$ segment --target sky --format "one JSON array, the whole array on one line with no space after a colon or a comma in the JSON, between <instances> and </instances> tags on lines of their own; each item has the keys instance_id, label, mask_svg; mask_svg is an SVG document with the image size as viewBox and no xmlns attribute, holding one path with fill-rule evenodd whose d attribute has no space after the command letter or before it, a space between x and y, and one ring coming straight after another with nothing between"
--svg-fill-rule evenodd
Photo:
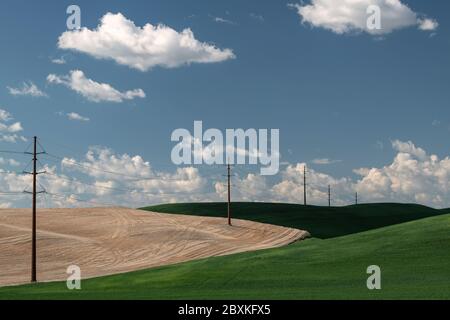
<instances>
[{"instance_id":1,"label":"sky","mask_svg":"<svg viewBox=\"0 0 450 320\"><path fill-rule=\"evenodd\" d=\"M48 153L39 157L39 167L49 173L39 176L40 187L48 192L39 196L40 206L72 206L102 204L116 204L136 207L149 204L182 201L223 201L226 197L226 168L221 165L176 166L171 162L172 132L180 127L193 131L194 121L202 121L204 128L233 129L279 129L281 166L277 176L261 176L257 165L233 166L232 195L234 200L253 201L276 201L298 203L303 201L303 165L308 167L308 197L310 204L327 204L327 186L331 184L333 205L351 204L357 191L361 202L413 202L441 208L450 206L450 169L449 146L450 124L450 42L448 1L379 0L231 1L32 1L6 1L0 3L0 62L0 150L22 152L28 149L33 136L39 136L40 148ZM26 207L30 205L30 196L19 192L31 189L30 177L21 173L29 170L29 154L0 153L0 207ZM81 9L81 30L68 30L66 9L74 3ZM381 29L368 29L366 8L376 4L380 9Z\"/></svg>"}]
</instances>

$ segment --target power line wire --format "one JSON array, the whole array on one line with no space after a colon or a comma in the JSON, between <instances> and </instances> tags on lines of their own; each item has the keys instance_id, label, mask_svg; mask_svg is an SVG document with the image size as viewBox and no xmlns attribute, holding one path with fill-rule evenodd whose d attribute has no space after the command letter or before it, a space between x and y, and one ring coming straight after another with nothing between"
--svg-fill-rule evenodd
<instances>
[{"instance_id":1,"label":"power line wire","mask_svg":"<svg viewBox=\"0 0 450 320\"><path fill-rule=\"evenodd\" d=\"M167 178L159 176L153 177L142 177L129 175L122 173L114 171L102 169L95 167L91 165L83 164L76 161L75 160L66 158L51 154L52 153L46 153L46 155L52 157L61 161L68 162L76 166L89 170L91 170L108 174L120 176L129 178L131 178L126 180L129 181L136 181L134 182L142 181L153 180L172 181L176 181L181 182L188 181L185 179L179 179Z\"/></svg>"}]
</instances>

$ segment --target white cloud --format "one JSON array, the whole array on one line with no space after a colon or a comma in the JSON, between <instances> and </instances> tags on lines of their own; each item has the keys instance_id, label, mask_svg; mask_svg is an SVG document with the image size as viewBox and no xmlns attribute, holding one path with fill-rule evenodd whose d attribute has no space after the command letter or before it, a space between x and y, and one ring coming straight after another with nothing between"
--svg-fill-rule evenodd
<instances>
[{"instance_id":1,"label":"white cloud","mask_svg":"<svg viewBox=\"0 0 450 320\"><path fill-rule=\"evenodd\" d=\"M3 159L5 158L0 157L0 164L4 165L7 164L11 166L19 166L20 164L20 162L19 162L14 159Z\"/></svg>"},{"instance_id":2,"label":"white cloud","mask_svg":"<svg viewBox=\"0 0 450 320\"><path fill-rule=\"evenodd\" d=\"M227 19L220 17L214 17L214 20L215 22L225 24L236 25L236 23L235 22L228 19Z\"/></svg>"},{"instance_id":3,"label":"white cloud","mask_svg":"<svg viewBox=\"0 0 450 320\"><path fill-rule=\"evenodd\" d=\"M433 31L437 29L439 25L437 21L433 19L426 18L424 19L419 19L419 29L425 31Z\"/></svg>"},{"instance_id":4,"label":"white cloud","mask_svg":"<svg viewBox=\"0 0 450 320\"><path fill-rule=\"evenodd\" d=\"M396 140L391 143L393 148L398 152L391 164L378 168L360 168L353 171L360 176L357 180L349 177L337 178L327 174L316 171L311 168L307 168L307 196L309 204L326 205L328 198L328 185L331 185L332 205L346 205L354 203L354 193L357 191L362 202L404 202L417 203L441 208L450 206L450 156L440 160L436 155L429 155L421 148L417 147L411 142L404 142ZM270 185L264 177L250 174L243 178L236 177L232 181L232 195L234 201L262 201L303 203L303 170L305 162L292 165L288 165L281 173L281 180ZM215 186L216 191L221 199L226 199L226 185L219 181Z\"/></svg>"},{"instance_id":5,"label":"white cloud","mask_svg":"<svg viewBox=\"0 0 450 320\"><path fill-rule=\"evenodd\" d=\"M394 149L395 150L401 153L411 154L412 155L422 160L426 159L427 155L425 151L425 150L415 146L412 141L403 142L399 140L395 140L391 142Z\"/></svg>"},{"instance_id":6,"label":"white cloud","mask_svg":"<svg viewBox=\"0 0 450 320\"><path fill-rule=\"evenodd\" d=\"M399 29L416 26L421 30L425 30L429 31L437 28L438 24L435 20L421 17L407 6L399 0L310 0L309 4L289 4L288 6L296 9L303 23L307 23L313 27L318 27L326 29L338 34L357 32L366 32L374 35L387 34ZM371 29L367 27L367 18L372 15L367 13L367 8L372 5L380 7L381 21L381 29Z\"/></svg>"},{"instance_id":7,"label":"white cloud","mask_svg":"<svg viewBox=\"0 0 450 320\"><path fill-rule=\"evenodd\" d=\"M349 204L353 194L352 181L348 178L336 178L329 175L316 171L311 168L307 168L307 200L309 204L318 204L323 205L327 204L328 198L328 185L330 185L332 190L333 205L342 205ZM282 173L282 181L276 184L272 188L272 193L277 201L288 202L303 203L303 172L305 163L299 163L295 165L289 165Z\"/></svg>"},{"instance_id":8,"label":"white cloud","mask_svg":"<svg viewBox=\"0 0 450 320\"><path fill-rule=\"evenodd\" d=\"M177 194L181 193L181 196L195 195L196 192L202 192L207 180L200 176L198 169L191 167L179 168L173 173L162 172L154 170L151 165L140 156L130 156L126 154L118 155L114 154L112 150L104 147L91 147L87 154L84 161L76 161L81 165L75 165L75 159L68 158L64 158L61 163L65 171L66 170L82 172L95 179L96 183L100 183L104 186L113 186L117 188L124 188L136 191L135 197L140 194L144 193L165 198L169 195ZM118 172L122 175L114 174Z\"/></svg>"},{"instance_id":9,"label":"white cloud","mask_svg":"<svg viewBox=\"0 0 450 320\"><path fill-rule=\"evenodd\" d=\"M24 130L20 122L11 122L13 119L12 115L6 110L0 109L0 141L14 143L18 141L26 141L26 138L17 134Z\"/></svg>"},{"instance_id":10,"label":"white cloud","mask_svg":"<svg viewBox=\"0 0 450 320\"><path fill-rule=\"evenodd\" d=\"M22 87L18 88L8 87L7 88L10 94L16 96L23 96L42 97L47 97L47 94L40 90L33 82L28 82L30 83L23 82Z\"/></svg>"},{"instance_id":11,"label":"white cloud","mask_svg":"<svg viewBox=\"0 0 450 320\"><path fill-rule=\"evenodd\" d=\"M125 100L131 100L135 98L145 98L146 95L142 89L136 89L123 92L118 91L109 84L97 82L86 77L82 71L78 70L72 70L69 75L61 76L53 74L48 75L47 80L50 83L61 84L77 92L90 101L95 102L102 102L102 101L119 103Z\"/></svg>"},{"instance_id":12,"label":"white cloud","mask_svg":"<svg viewBox=\"0 0 450 320\"><path fill-rule=\"evenodd\" d=\"M8 164L11 166L20 166L21 163L18 161L14 159L8 159Z\"/></svg>"},{"instance_id":13,"label":"white cloud","mask_svg":"<svg viewBox=\"0 0 450 320\"><path fill-rule=\"evenodd\" d=\"M393 147L398 153L391 164L380 168L364 168L358 172L362 174L362 178L358 181L356 186L357 190L366 196L368 200L377 201L415 202L440 207L448 206L450 203L450 159L448 156L441 160L435 155L429 155L422 149L417 147L411 142L402 142L397 140L392 142Z\"/></svg>"},{"instance_id":14,"label":"white cloud","mask_svg":"<svg viewBox=\"0 0 450 320\"><path fill-rule=\"evenodd\" d=\"M12 119L12 118L11 114L7 111L2 109L0 109L0 121L8 121Z\"/></svg>"},{"instance_id":15,"label":"white cloud","mask_svg":"<svg viewBox=\"0 0 450 320\"><path fill-rule=\"evenodd\" d=\"M326 158L317 158L319 159L314 159L313 158L312 163L319 165L328 165L338 163L343 161L341 160L334 160Z\"/></svg>"},{"instance_id":16,"label":"white cloud","mask_svg":"<svg viewBox=\"0 0 450 320\"><path fill-rule=\"evenodd\" d=\"M140 156L130 156L126 154L116 154L110 149L102 147L91 147L83 159L75 159L66 157L61 160L61 170L58 170L58 166L45 164L45 159L41 159L43 166L38 169L48 173L39 177L39 183L49 194L38 197L42 206L69 207L75 206L77 207L99 205L115 205L135 207L159 203L170 203L178 201L195 201L218 200L218 195L206 189L206 179L200 175L198 169L191 167L179 168L173 172L167 172L154 170L151 165ZM0 167L0 189L6 191L20 191L31 188L31 176L18 174L14 172L5 172ZM19 196L10 206L23 206L29 198Z\"/></svg>"},{"instance_id":17,"label":"white cloud","mask_svg":"<svg viewBox=\"0 0 450 320\"><path fill-rule=\"evenodd\" d=\"M116 154L110 149L102 147L91 147L83 159L64 158L61 162L61 172L54 166L44 165L42 169L52 174L40 176L40 182L48 192L68 195L64 198L52 199L51 204L55 206L83 206L77 199L83 199L105 204L116 204L135 207L156 203L226 200L227 192L226 179L220 175L226 168L217 168L216 175L203 176L197 168L191 167L179 168L173 172L155 170L141 155ZM396 140L391 143L397 153L391 163L382 167L361 168L353 171L361 177L356 178L344 177L339 178L308 168L307 173L307 188L308 204L326 205L328 198L328 185L331 185L332 205L347 205L353 203L356 190L362 202L412 202L437 207L450 207L450 156L440 159L435 155L429 155L421 148L417 147L411 142L404 142ZM255 201L303 203L303 170L305 163L289 164L279 176L270 178L251 173L243 175L234 175L232 179L232 201ZM7 191L21 191L31 186L31 176L3 172L0 176L0 189ZM238 173L240 168L234 167L233 172ZM90 185L75 181L88 182ZM11 205L18 205L15 201ZM93 205L89 202L84 205Z\"/></svg>"},{"instance_id":18,"label":"white cloud","mask_svg":"<svg viewBox=\"0 0 450 320\"><path fill-rule=\"evenodd\" d=\"M59 57L61 58L55 58L51 60L52 63L61 65L66 64L66 61L64 57Z\"/></svg>"},{"instance_id":19,"label":"white cloud","mask_svg":"<svg viewBox=\"0 0 450 320\"><path fill-rule=\"evenodd\" d=\"M156 66L171 68L194 63L213 63L235 58L231 49L220 49L213 45L198 41L194 36L193 32L189 28L179 32L165 25L160 24L155 26L149 23L142 27L136 26L134 22L128 19L120 13L114 14L108 13L102 18L98 27L94 31L84 27L80 30L66 31L59 37L58 44L59 48L73 50L85 53L99 59L111 59L122 65L128 66L142 71L146 71Z\"/></svg>"},{"instance_id":20,"label":"white cloud","mask_svg":"<svg viewBox=\"0 0 450 320\"><path fill-rule=\"evenodd\" d=\"M250 173L245 178L234 177L232 181L232 195L233 201L262 201L264 200L268 202L271 196L270 187L267 182L266 177ZM219 181L214 184L215 189L217 193L221 199L227 199L227 186L223 181Z\"/></svg>"},{"instance_id":21,"label":"white cloud","mask_svg":"<svg viewBox=\"0 0 450 320\"><path fill-rule=\"evenodd\" d=\"M68 119L77 121L81 121L86 122L91 120L87 117L81 116L80 114L73 112L69 112L71 113L67 113L67 115Z\"/></svg>"}]
</instances>

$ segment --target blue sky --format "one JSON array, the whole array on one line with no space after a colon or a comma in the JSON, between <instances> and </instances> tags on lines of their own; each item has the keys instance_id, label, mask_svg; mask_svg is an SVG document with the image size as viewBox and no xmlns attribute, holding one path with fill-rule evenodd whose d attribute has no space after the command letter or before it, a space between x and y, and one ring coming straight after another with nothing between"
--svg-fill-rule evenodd
<instances>
[{"instance_id":1,"label":"blue sky","mask_svg":"<svg viewBox=\"0 0 450 320\"><path fill-rule=\"evenodd\" d=\"M404 149L392 147L392 141L410 142L443 160L448 155L450 127L449 55L450 51L449 1L400 1L414 12L438 22L439 26L425 32L412 24L385 34L375 35L359 30L339 34L312 21L302 21L302 16L284 1L76 1L81 9L81 26L93 31L106 13L120 13L139 27L161 23L179 32L189 27L198 41L215 45L219 50L231 49L236 58L213 63L194 63L173 68L156 66L144 72L109 59L97 59L93 55L59 48L58 39L66 30L66 8L73 2L61 1L6 1L0 3L0 37L3 43L0 53L0 107L22 124L24 136L39 136L46 148L61 156L76 156L56 147L61 144L70 147L81 158L91 145L111 148L115 154L139 155L158 170L170 172L177 169L171 165L170 152L174 145L170 140L171 131L178 128L192 129L194 120L202 120L205 128L280 128L281 161L293 165L305 162L314 170L337 178L359 179L353 170L360 168L382 168L392 163L395 156ZM47 82L48 74L67 75L72 70L82 70L86 77L100 83L105 83L122 92L139 88L145 92L145 96L121 102L91 101L66 86ZM23 82L34 84L47 96L13 95L8 88L22 88ZM28 144L0 142L0 149L20 150ZM90 121L69 120L66 113L77 113ZM428 199L422 202L439 206L450 206L446 199L439 203ZM314 164L314 159L330 159L329 165ZM255 171L252 167L239 168L242 175ZM65 59L65 64L55 64L52 59ZM200 167L200 174L215 170Z\"/></svg>"}]
</instances>

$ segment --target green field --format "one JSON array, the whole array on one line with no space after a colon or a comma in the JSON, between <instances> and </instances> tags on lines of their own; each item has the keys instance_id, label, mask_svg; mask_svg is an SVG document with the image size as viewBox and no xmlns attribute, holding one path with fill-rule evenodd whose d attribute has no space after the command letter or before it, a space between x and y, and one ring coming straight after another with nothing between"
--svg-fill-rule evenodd
<instances>
[{"instance_id":1,"label":"green field","mask_svg":"<svg viewBox=\"0 0 450 320\"><path fill-rule=\"evenodd\" d=\"M450 210L438 210L419 205L386 203L378 204L365 204L342 207L329 207L307 206L291 204L265 203L232 203L232 216L236 218L296 228L309 231L313 237L323 239L361 232L373 229L441 214ZM221 217L227 216L227 205L223 203L189 203L185 204L170 204L147 207L141 209L159 212L168 213Z\"/></svg>"},{"instance_id":2,"label":"green field","mask_svg":"<svg viewBox=\"0 0 450 320\"><path fill-rule=\"evenodd\" d=\"M234 205L234 215L241 218L298 227L309 230L316 237L281 248L217 257L118 275L98 278L82 281L82 291L69 291L63 282L0 288L0 299L432 299L450 299L450 214L420 206L386 204L382 205L366 205L337 208L308 207L272 204L253 204L243 203ZM198 214L223 215L223 204L183 205L153 207L152 210L189 213L192 209ZM366 267L376 264L382 268L382 289L371 291L366 288ZM319 217L315 222L314 215Z\"/></svg>"}]
</instances>

